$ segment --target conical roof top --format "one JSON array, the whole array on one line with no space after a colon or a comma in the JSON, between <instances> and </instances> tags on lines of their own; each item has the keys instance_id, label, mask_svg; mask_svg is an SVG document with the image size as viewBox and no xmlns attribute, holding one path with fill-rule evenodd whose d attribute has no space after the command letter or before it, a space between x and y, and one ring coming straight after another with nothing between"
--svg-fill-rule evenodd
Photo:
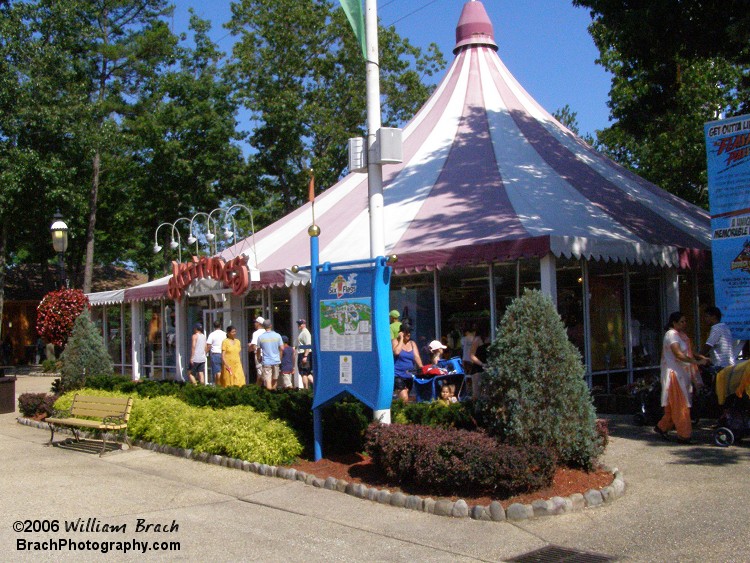
<instances>
[{"instance_id":1,"label":"conical roof top","mask_svg":"<svg viewBox=\"0 0 750 563\"><path fill-rule=\"evenodd\" d=\"M383 166L386 252L398 254L395 272L432 270L443 266L495 262L547 255L644 263L672 267L690 267L705 259L710 248L709 214L613 163L559 123L522 88L498 57L492 25L480 1L466 2L456 30L456 57L430 99L404 128L403 164ZM351 173L315 199L315 219L320 228L321 261L343 261L369 257L369 223L367 174ZM308 230L312 215L309 203L255 234L255 247L250 238L222 253L227 260L242 252L260 269L262 285L304 282L287 271L293 264L310 264ZM137 290L128 290L135 299L140 295Z\"/></svg>"}]
</instances>

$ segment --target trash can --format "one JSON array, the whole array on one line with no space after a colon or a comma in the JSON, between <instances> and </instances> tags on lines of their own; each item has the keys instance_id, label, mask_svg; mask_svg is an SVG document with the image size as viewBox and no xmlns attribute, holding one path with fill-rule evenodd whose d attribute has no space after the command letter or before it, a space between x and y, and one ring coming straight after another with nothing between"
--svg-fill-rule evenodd
<instances>
[{"instance_id":1,"label":"trash can","mask_svg":"<svg viewBox=\"0 0 750 563\"><path fill-rule=\"evenodd\" d=\"M14 413L15 409L15 390L16 376L8 376L6 377L0 377L0 414Z\"/></svg>"}]
</instances>

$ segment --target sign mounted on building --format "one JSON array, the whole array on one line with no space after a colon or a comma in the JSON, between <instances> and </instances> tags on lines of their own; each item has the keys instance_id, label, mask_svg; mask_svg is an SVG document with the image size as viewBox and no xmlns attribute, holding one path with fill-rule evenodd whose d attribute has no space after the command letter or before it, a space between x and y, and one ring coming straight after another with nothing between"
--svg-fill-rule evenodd
<instances>
[{"instance_id":1,"label":"sign mounted on building","mask_svg":"<svg viewBox=\"0 0 750 563\"><path fill-rule=\"evenodd\" d=\"M708 184L711 219L713 267L716 305L723 313L722 320L730 326L734 338L745 339L750 338L750 257L750 114L705 124L708 171Z\"/></svg>"},{"instance_id":2,"label":"sign mounted on building","mask_svg":"<svg viewBox=\"0 0 750 563\"><path fill-rule=\"evenodd\" d=\"M249 289L250 276L247 264L248 256L241 255L227 262L219 257L192 257L192 261L184 263L172 262L173 274L168 283L167 295L175 301L180 301L188 286L195 280L210 278L220 282L226 287L231 289L234 295L242 295Z\"/></svg>"}]
</instances>

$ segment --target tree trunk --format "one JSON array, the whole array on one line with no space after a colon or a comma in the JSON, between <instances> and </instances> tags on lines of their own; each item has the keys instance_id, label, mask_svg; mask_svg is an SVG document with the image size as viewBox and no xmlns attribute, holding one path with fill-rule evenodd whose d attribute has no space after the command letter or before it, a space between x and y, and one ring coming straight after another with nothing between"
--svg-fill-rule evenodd
<instances>
[{"instance_id":1,"label":"tree trunk","mask_svg":"<svg viewBox=\"0 0 750 563\"><path fill-rule=\"evenodd\" d=\"M6 254L8 231L8 220L4 219L0 228L0 343L2 340L2 321L4 301L4 289L6 266Z\"/></svg>"},{"instance_id":2,"label":"tree trunk","mask_svg":"<svg viewBox=\"0 0 750 563\"><path fill-rule=\"evenodd\" d=\"M100 151L97 149L94 155L92 166L93 169L92 182L89 199L89 218L86 236L86 251L84 271L83 293L91 293L93 272L94 256L94 238L97 209L98 190L99 186L100 168Z\"/></svg>"}]
</instances>

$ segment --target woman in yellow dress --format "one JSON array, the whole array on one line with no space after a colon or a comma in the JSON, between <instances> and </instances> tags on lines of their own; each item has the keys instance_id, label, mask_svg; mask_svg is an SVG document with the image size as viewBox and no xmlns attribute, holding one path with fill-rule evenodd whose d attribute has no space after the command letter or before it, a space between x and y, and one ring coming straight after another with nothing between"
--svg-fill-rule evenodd
<instances>
[{"instance_id":1,"label":"woman in yellow dress","mask_svg":"<svg viewBox=\"0 0 750 563\"><path fill-rule=\"evenodd\" d=\"M219 382L216 383L221 387L236 386L241 386L245 384L245 377L240 357L241 345L239 341L236 337L237 331L235 327L230 325L227 329L227 337L222 344L222 368Z\"/></svg>"}]
</instances>

